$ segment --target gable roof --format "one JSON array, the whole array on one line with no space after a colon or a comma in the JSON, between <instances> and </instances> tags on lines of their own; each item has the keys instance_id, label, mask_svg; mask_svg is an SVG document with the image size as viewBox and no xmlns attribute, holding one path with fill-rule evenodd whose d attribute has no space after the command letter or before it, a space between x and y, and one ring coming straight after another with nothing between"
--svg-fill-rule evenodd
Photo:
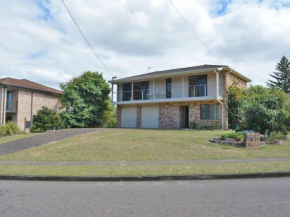
<instances>
[{"instance_id":1,"label":"gable roof","mask_svg":"<svg viewBox=\"0 0 290 217\"><path fill-rule=\"evenodd\" d=\"M134 80L146 78L155 77L159 77L165 76L169 74L179 73L186 72L196 72L210 70L214 70L220 68L224 68L232 70L235 75L248 82L252 81L251 80L233 69L226 65L209 65L205 64L207 65L202 65L189 67L173 69L160 71L157 71L134 76L123 78L110 81L111 83L114 82L120 82L130 80Z\"/></svg>"},{"instance_id":2,"label":"gable roof","mask_svg":"<svg viewBox=\"0 0 290 217\"><path fill-rule=\"evenodd\" d=\"M24 79L18 79L7 77L8 78L4 78L0 79L0 85L5 85L13 87L21 88L26 89L37 91L50 93L57 94L63 94L63 92L59 90L43 85L37 83Z\"/></svg>"}]
</instances>

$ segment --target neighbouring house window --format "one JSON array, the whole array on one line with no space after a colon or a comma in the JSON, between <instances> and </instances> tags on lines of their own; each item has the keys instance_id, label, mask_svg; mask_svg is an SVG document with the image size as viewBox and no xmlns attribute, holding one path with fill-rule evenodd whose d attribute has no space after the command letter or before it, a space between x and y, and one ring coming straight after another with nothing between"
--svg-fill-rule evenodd
<instances>
[{"instance_id":1,"label":"neighbouring house window","mask_svg":"<svg viewBox=\"0 0 290 217\"><path fill-rule=\"evenodd\" d=\"M135 82L133 85L133 99L136 100L148 100L149 98L149 81L146 81L142 82Z\"/></svg>"},{"instance_id":2,"label":"neighbouring house window","mask_svg":"<svg viewBox=\"0 0 290 217\"><path fill-rule=\"evenodd\" d=\"M218 104L214 104L212 105L201 105L200 108L200 119L209 120L213 120L220 119L220 111L219 113L220 105Z\"/></svg>"},{"instance_id":3,"label":"neighbouring house window","mask_svg":"<svg viewBox=\"0 0 290 217\"><path fill-rule=\"evenodd\" d=\"M196 76L189 76L189 97L198 97L207 96L207 75L200 75Z\"/></svg>"},{"instance_id":4,"label":"neighbouring house window","mask_svg":"<svg viewBox=\"0 0 290 217\"><path fill-rule=\"evenodd\" d=\"M124 83L123 86L123 88L122 101L130 101L132 96L131 97L132 93L132 83Z\"/></svg>"},{"instance_id":5,"label":"neighbouring house window","mask_svg":"<svg viewBox=\"0 0 290 217\"><path fill-rule=\"evenodd\" d=\"M7 91L7 97L6 110L9 111L13 111L13 92L11 91Z\"/></svg>"},{"instance_id":6,"label":"neighbouring house window","mask_svg":"<svg viewBox=\"0 0 290 217\"><path fill-rule=\"evenodd\" d=\"M166 98L171 98L172 92L172 80L173 79L169 78L167 79L166 80Z\"/></svg>"}]
</instances>

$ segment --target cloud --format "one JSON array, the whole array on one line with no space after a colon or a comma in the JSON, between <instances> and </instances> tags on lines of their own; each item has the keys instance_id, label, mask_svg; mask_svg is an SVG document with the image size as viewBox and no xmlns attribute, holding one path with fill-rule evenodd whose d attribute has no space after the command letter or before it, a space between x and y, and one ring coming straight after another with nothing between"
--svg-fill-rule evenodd
<instances>
[{"instance_id":1,"label":"cloud","mask_svg":"<svg viewBox=\"0 0 290 217\"><path fill-rule=\"evenodd\" d=\"M286 0L196 0L173 0L174 3L199 36L218 58L219 62L205 49L183 21L168 0L154 0L142 1L126 0L114 1L92 0L66 0L67 5L84 33L96 52L112 72L119 77L125 77L147 72L148 66L155 66L157 70L168 69L203 64L225 64L229 65L252 79L254 84L264 84L280 59L284 54L290 58L290 40L289 36L290 32L290 1ZM112 77L101 65L87 46L64 7L60 1L39 0L15 1L4 1L0 9L0 77L8 76L28 79L58 88L59 82L64 82L86 70L103 72L106 80Z\"/></svg>"}]
</instances>

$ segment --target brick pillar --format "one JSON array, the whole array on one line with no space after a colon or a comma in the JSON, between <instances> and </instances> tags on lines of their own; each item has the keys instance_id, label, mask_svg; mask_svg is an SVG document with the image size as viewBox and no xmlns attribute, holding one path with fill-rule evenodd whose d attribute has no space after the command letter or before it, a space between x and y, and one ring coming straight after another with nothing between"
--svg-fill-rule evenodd
<instances>
[{"instance_id":1,"label":"brick pillar","mask_svg":"<svg viewBox=\"0 0 290 217\"><path fill-rule=\"evenodd\" d=\"M252 149L259 148L260 146L260 134L258 133L246 133L244 139L244 143L247 149Z\"/></svg>"},{"instance_id":2,"label":"brick pillar","mask_svg":"<svg viewBox=\"0 0 290 217\"><path fill-rule=\"evenodd\" d=\"M117 128L121 128L121 109L122 109L120 105L117 105L117 111L116 109L117 115Z\"/></svg>"},{"instance_id":3,"label":"brick pillar","mask_svg":"<svg viewBox=\"0 0 290 217\"><path fill-rule=\"evenodd\" d=\"M141 128L141 111L142 107L139 105L137 105L137 128Z\"/></svg>"}]
</instances>

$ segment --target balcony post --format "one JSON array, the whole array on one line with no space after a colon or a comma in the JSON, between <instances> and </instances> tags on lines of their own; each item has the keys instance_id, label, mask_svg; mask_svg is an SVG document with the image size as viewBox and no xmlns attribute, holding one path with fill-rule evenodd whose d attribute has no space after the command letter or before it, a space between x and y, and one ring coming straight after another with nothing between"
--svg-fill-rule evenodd
<instances>
[{"instance_id":1,"label":"balcony post","mask_svg":"<svg viewBox=\"0 0 290 217\"><path fill-rule=\"evenodd\" d=\"M153 97L152 97L154 101L155 97L155 80L153 80L153 92L152 90Z\"/></svg>"},{"instance_id":2,"label":"balcony post","mask_svg":"<svg viewBox=\"0 0 290 217\"><path fill-rule=\"evenodd\" d=\"M7 87L4 87L4 98L3 103L4 101L3 106L3 122L2 122L5 126L6 122L6 113L7 99Z\"/></svg>"},{"instance_id":3,"label":"balcony post","mask_svg":"<svg viewBox=\"0 0 290 217\"><path fill-rule=\"evenodd\" d=\"M134 94L133 89L133 83L132 81L131 94L131 101L133 101L133 92Z\"/></svg>"},{"instance_id":4,"label":"balcony post","mask_svg":"<svg viewBox=\"0 0 290 217\"><path fill-rule=\"evenodd\" d=\"M114 84L112 82L111 87L111 101L113 104L113 95L114 97L113 93L114 89Z\"/></svg>"},{"instance_id":5,"label":"balcony post","mask_svg":"<svg viewBox=\"0 0 290 217\"><path fill-rule=\"evenodd\" d=\"M184 93L184 87L185 89L184 84L184 76L182 76L182 97L183 99L185 94Z\"/></svg>"},{"instance_id":6,"label":"balcony post","mask_svg":"<svg viewBox=\"0 0 290 217\"><path fill-rule=\"evenodd\" d=\"M219 73L216 71L215 70L216 76L216 98L219 99Z\"/></svg>"}]
</instances>

